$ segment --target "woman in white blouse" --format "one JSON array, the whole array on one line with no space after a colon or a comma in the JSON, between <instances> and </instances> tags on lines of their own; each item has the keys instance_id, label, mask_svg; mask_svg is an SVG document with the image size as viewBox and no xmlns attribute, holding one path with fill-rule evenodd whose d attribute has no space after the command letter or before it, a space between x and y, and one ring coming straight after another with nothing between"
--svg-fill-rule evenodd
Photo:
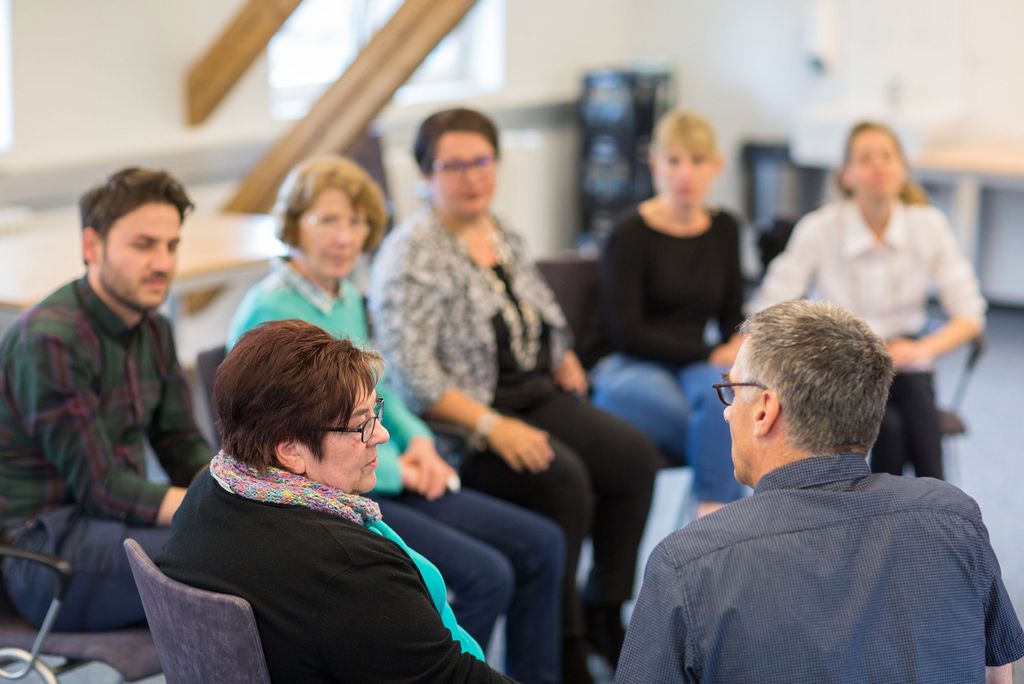
<instances>
[{"instance_id":1,"label":"woman in white blouse","mask_svg":"<svg viewBox=\"0 0 1024 684\"><path fill-rule=\"evenodd\" d=\"M934 360L977 336L984 328L986 304L970 263L961 254L946 218L930 205L924 190L909 180L907 163L895 134L884 124L863 121L850 130L837 182L845 199L829 203L800 220L784 252L771 263L760 291L748 308L753 313L781 301L813 294L818 298L830 300L863 317L886 342L897 371L878 441L872 451L872 471L901 474L906 461L912 463L917 475L942 478L941 444L931 369ZM926 304L933 285L948 319L937 329L928 332Z\"/></svg>"}]
</instances>

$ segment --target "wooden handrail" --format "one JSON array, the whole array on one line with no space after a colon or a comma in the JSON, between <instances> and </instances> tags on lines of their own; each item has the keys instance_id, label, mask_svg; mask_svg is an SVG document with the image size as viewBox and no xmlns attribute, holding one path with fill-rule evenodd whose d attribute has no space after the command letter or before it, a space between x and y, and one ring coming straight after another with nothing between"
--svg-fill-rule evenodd
<instances>
[{"instance_id":1,"label":"wooden handrail","mask_svg":"<svg viewBox=\"0 0 1024 684\"><path fill-rule=\"evenodd\" d=\"M189 125L197 125L206 120L244 73L266 48L270 40L303 0L248 0L235 15L230 23L200 59L189 69L186 82L186 117Z\"/></svg>"}]
</instances>

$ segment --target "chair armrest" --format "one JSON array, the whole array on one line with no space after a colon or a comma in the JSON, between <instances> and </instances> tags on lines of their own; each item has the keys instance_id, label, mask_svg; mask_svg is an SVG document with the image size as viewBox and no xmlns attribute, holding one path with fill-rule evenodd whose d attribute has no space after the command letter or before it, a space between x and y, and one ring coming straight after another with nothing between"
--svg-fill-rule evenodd
<instances>
[{"instance_id":1,"label":"chair armrest","mask_svg":"<svg viewBox=\"0 0 1024 684\"><path fill-rule=\"evenodd\" d=\"M424 418L425 422L434 433L439 433L447 436L461 439L468 442L472 440L474 433L470 430L459 424L453 422L428 418Z\"/></svg>"},{"instance_id":2,"label":"chair armrest","mask_svg":"<svg viewBox=\"0 0 1024 684\"><path fill-rule=\"evenodd\" d=\"M969 380L980 357L984 350L986 345L986 341L983 335L979 334L968 342L968 351L966 359L955 388L951 406L956 409L961 405L966 389Z\"/></svg>"},{"instance_id":3,"label":"chair armrest","mask_svg":"<svg viewBox=\"0 0 1024 684\"><path fill-rule=\"evenodd\" d=\"M46 566L56 573L58 578L58 586L54 598L63 601L68 589L72 574L72 569L70 563L63 559L53 555L40 552L21 549L4 544L0 544L0 557L12 557L32 561Z\"/></svg>"},{"instance_id":4,"label":"chair armrest","mask_svg":"<svg viewBox=\"0 0 1024 684\"><path fill-rule=\"evenodd\" d=\"M52 672L37 656L52 628L68 590L72 574L72 567L66 560L49 554L16 548L5 544L0 544L0 558L5 557L19 558L44 565L57 575L58 585L49 607L29 652L15 648L2 648L3 659L8 662L12 661L24 663L24 668L17 673L0 666L0 679L19 679L34 669L46 681L56 681Z\"/></svg>"},{"instance_id":5,"label":"chair armrest","mask_svg":"<svg viewBox=\"0 0 1024 684\"><path fill-rule=\"evenodd\" d=\"M967 359L965 365L967 369L972 370L976 364L980 356L983 352L987 344L986 340L983 334L979 334L969 342L969 350Z\"/></svg>"}]
</instances>

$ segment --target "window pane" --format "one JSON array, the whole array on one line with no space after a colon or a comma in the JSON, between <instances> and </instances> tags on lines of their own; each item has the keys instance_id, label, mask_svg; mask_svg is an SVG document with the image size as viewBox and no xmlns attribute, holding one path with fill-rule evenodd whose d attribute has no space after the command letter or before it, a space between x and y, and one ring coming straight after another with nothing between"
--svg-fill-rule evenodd
<instances>
[{"instance_id":1,"label":"window pane","mask_svg":"<svg viewBox=\"0 0 1024 684\"><path fill-rule=\"evenodd\" d=\"M286 119L302 117L313 102L330 83L334 82L378 29L385 24L402 4L402 0L305 0L270 42L268 50L269 74L273 118ZM437 93L436 97L452 97L461 89L463 96L500 87L504 80L504 54L489 54L504 51L503 20L504 0L480 0L463 21L428 56L397 95L400 100L411 85L417 92L416 100L424 100L423 94Z\"/></svg>"}]
</instances>

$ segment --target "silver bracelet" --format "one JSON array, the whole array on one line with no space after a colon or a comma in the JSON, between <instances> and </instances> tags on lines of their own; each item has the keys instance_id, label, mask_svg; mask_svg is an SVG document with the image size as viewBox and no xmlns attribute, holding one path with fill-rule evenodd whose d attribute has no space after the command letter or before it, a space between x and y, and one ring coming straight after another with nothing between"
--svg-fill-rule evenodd
<instances>
[{"instance_id":1,"label":"silver bracelet","mask_svg":"<svg viewBox=\"0 0 1024 684\"><path fill-rule=\"evenodd\" d=\"M477 419L471 440L473 447L481 451L486 450L488 438L493 431L501 416L494 410L488 409Z\"/></svg>"},{"instance_id":2,"label":"silver bracelet","mask_svg":"<svg viewBox=\"0 0 1024 684\"><path fill-rule=\"evenodd\" d=\"M474 428L474 433L485 440L489 437L500 418L500 414L495 411L489 409L482 414L478 419Z\"/></svg>"}]
</instances>

